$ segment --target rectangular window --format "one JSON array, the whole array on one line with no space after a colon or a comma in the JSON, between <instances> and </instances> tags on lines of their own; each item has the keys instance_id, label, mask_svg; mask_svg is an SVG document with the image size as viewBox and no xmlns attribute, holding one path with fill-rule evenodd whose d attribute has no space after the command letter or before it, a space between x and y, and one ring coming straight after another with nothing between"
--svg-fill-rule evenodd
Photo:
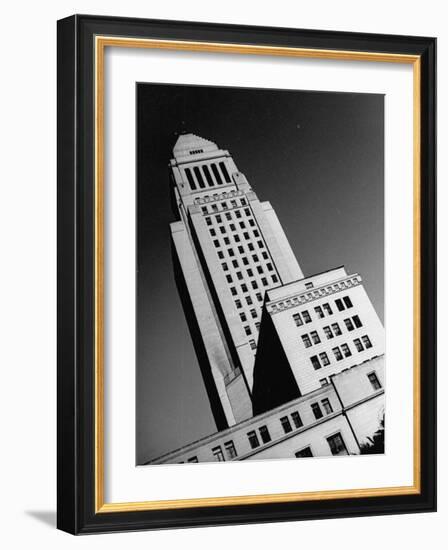
<instances>
[{"instance_id":1,"label":"rectangular window","mask_svg":"<svg viewBox=\"0 0 448 550\"><path fill-rule=\"evenodd\" d=\"M255 291L258 287L258 285L256 281L252 281L252 287Z\"/></svg>"},{"instance_id":2,"label":"rectangular window","mask_svg":"<svg viewBox=\"0 0 448 550\"><path fill-rule=\"evenodd\" d=\"M317 370L321 368L321 366L318 358L315 354L315 356L310 357L310 359L314 369Z\"/></svg>"},{"instance_id":3,"label":"rectangular window","mask_svg":"<svg viewBox=\"0 0 448 550\"><path fill-rule=\"evenodd\" d=\"M213 243L216 248L219 248L220 245L219 240L214 240Z\"/></svg>"},{"instance_id":4,"label":"rectangular window","mask_svg":"<svg viewBox=\"0 0 448 550\"><path fill-rule=\"evenodd\" d=\"M237 207L237 203L236 200L231 200L231 205L234 209L235 208Z\"/></svg>"},{"instance_id":5,"label":"rectangular window","mask_svg":"<svg viewBox=\"0 0 448 550\"><path fill-rule=\"evenodd\" d=\"M242 280L243 278L243 277L242 273L238 271L236 274L238 279L238 280Z\"/></svg>"},{"instance_id":6,"label":"rectangular window","mask_svg":"<svg viewBox=\"0 0 448 550\"><path fill-rule=\"evenodd\" d=\"M228 208L228 204L226 202L222 202L221 205L221 207L224 209L222 210L227 210Z\"/></svg>"},{"instance_id":7,"label":"rectangular window","mask_svg":"<svg viewBox=\"0 0 448 550\"><path fill-rule=\"evenodd\" d=\"M319 344L321 341L319 336L317 332L318 331L313 331L310 333L311 337L311 338L314 344Z\"/></svg>"},{"instance_id":8,"label":"rectangular window","mask_svg":"<svg viewBox=\"0 0 448 550\"><path fill-rule=\"evenodd\" d=\"M352 319L357 329L363 326L361 321L358 315L356 315L352 317Z\"/></svg>"},{"instance_id":9,"label":"rectangular window","mask_svg":"<svg viewBox=\"0 0 448 550\"><path fill-rule=\"evenodd\" d=\"M242 206L246 206L247 204L247 203L246 199L242 198L240 201Z\"/></svg>"},{"instance_id":10,"label":"rectangular window","mask_svg":"<svg viewBox=\"0 0 448 550\"><path fill-rule=\"evenodd\" d=\"M246 215L246 216L250 216L251 212L249 208L245 208L244 211ZM244 205L246 204L245 200L243 204L243 200L245 199L242 199L242 204Z\"/></svg>"},{"instance_id":11,"label":"rectangular window","mask_svg":"<svg viewBox=\"0 0 448 550\"><path fill-rule=\"evenodd\" d=\"M260 240L258 241L257 242L258 246L260 249L264 247L264 243Z\"/></svg>"},{"instance_id":12,"label":"rectangular window","mask_svg":"<svg viewBox=\"0 0 448 550\"><path fill-rule=\"evenodd\" d=\"M345 319L344 318L344 322L348 331L352 331L354 330L354 326L351 319L349 318Z\"/></svg>"},{"instance_id":13,"label":"rectangular window","mask_svg":"<svg viewBox=\"0 0 448 550\"><path fill-rule=\"evenodd\" d=\"M231 183L231 180L225 163L221 161L220 163L219 161L219 165L224 176L226 183Z\"/></svg>"},{"instance_id":14,"label":"rectangular window","mask_svg":"<svg viewBox=\"0 0 448 550\"><path fill-rule=\"evenodd\" d=\"M358 352L360 352L364 350L364 348L362 344L360 339L356 339L353 341Z\"/></svg>"},{"instance_id":15,"label":"rectangular window","mask_svg":"<svg viewBox=\"0 0 448 550\"><path fill-rule=\"evenodd\" d=\"M237 291L235 287L231 287L230 290L231 290L231 294L234 296L237 295Z\"/></svg>"},{"instance_id":16,"label":"rectangular window","mask_svg":"<svg viewBox=\"0 0 448 550\"><path fill-rule=\"evenodd\" d=\"M328 356L326 352L323 352L319 354L319 357L321 361L323 366L328 366L330 363Z\"/></svg>"},{"instance_id":17,"label":"rectangular window","mask_svg":"<svg viewBox=\"0 0 448 550\"><path fill-rule=\"evenodd\" d=\"M337 307L339 311L344 311L345 309L345 307L341 299L336 299L335 302Z\"/></svg>"},{"instance_id":18,"label":"rectangular window","mask_svg":"<svg viewBox=\"0 0 448 550\"><path fill-rule=\"evenodd\" d=\"M206 217L205 220L206 220L206 224L209 226L212 225L212 221L210 217Z\"/></svg>"},{"instance_id":19,"label":"rectangular window","mask_svg":"<svg viewBox=\"0 0 448 550\"><path fill-rule=\"evenodd\" d=\"M196 184L193 177L190 169L186 167L185 172L188 182L192 191L196 190Z\"/></svg>"},{"instance_id":20,"label":"rectangular window","mask_svg":"<svg viewBox=\"0 0 448 550\"><path fill-rule=\"evenodd\" d=\"M242 306L242 304L240 300L236 300L235 303L236 306L239 310Z\"/></svg>"},{"instance_id":21,"label":"rectangular window","mask_svg":"<svg viewBox=\"0 0 448 550\"><path fill-rule=\"evenodd\" d=\"M259 260L258 256L255 254L251 256L253 257L252 258L254 262L258 262Z\"/></svg>"},{"instance_id":22,"label":"rectangular window","mask_svg":"<svg viewBox=\"0 0 448 550\"><path fill-rule=\"evenodd\" d=\"M269 271L273 271L273 267L271 263L267 263L266 266L267 264L267 268Z\"/></svg>"},{"instance_id":23,"label":"rectangular window","mask_svg":"<svg viewBox=\"0 0 448 550\"><path fill-rule=\"evenodd\" d=\"M221 215L216 215L215 219L217 223L221 223L222 221Z\"/></svg>"},{"instance_id":24,"label":"rectangular window","mask_svg":"<svg viewBox=\"0 0 448 550\"><path fill-rule=\"evenodd\" d=\"M226 245L230 245L230 239L228 237L224 237L224 244Z\"/></svg>"},{"instance_id":25,"label":"rectangular window","mask_svg":"<svg viewBox=\"0 0 448 550\"><path fill-rule=\"evenodd\" d=\"M381 385L377 376L375 372L372 372L367 375L370 382L372 386L375 391L381 389Z\"/></svg>"},{"instance_id":26,"label":"rectangular window","mask_svg":"<svg viewBox=\"0 0 448 550\"><path fill-rule=\"evenodd\" d=\"M247 292L248 290L248 289L246 284L242 284L241 287L242 292Z\"/></svg>"},{"instance_id":27,"label":"rectangular window","mask_svg":"<svg viewBox=\"0 0 448 550\"><path fill-rule=\"evenodd\" d=\"M276 283L278 282L278 277L276 275L272 275L272 277L271 277L273 282Z\"/></svg>"},{"instance_id":28,"label":"rectangular window","mask_svg":"<svg viewBox=\"0 0 448 550\"><path fill-rule=\"evenodd\" d=\"M247 274L250 278L251 277L253 276L253 272L252 269L248 268L250 269L247 269Z\"/></svg>"},{"instance_id":29,"label":"rectangular window","mask_svg":"<svg viewBox=\"0 0 448 550\"><path fill-rule=\"evenodd\" d=\"M254 251L254 246L251 242L250 244L249 242L248 247L250 251Z\"/></svg>"},{"instance_id":30,"label":"rectangular window","mask_svg":"<svg viewBox=\"0 0 448 550\"><path fill-rule=\"evenodd\" d=\"M255 221L252 219L249 220L249 224L251 227L255 227Z\"/></svg>"},{"instance_id":31,"label":"rectangular window","mask_svg":"<svg viewBox=\"0 0 448 550\"><path fill-rule=\"evenodd\" d=\"M262 257L266 260L268 260L268 256L267 252L263 251L262 253Z\"/></svg>"},{"instance_id":32,"label":"rectangular window","mask_svg":"<svg viewBox=\"0 0 448 550\"><path fill-rule=\"evenodd\" d=\"M327 386L329 383L327 378L324 378L319 380L321 387Z\"/></svg>"},{"instance_id":33,"label":"rectangular window","mask_svg":"<svg viewBox=\"0 0 448 550\"><path fill-rule=\"evenodd\" d=\"M212 210L213 212L217 212L218 210L218 206L215 204L212 205Z\"/></svg>"},{"instance_id":34,"label":"rectangular window","mask_svg":"<svg viewBox=\"0 0 448 550\"><path fill-rule=\"evenodd\" d=\"M225 442L224 445L227 456L228 459L231 460L237 457L237 454L235 446L233 441L228 441L230 442Z\"/></svg>"},{"instance_id":35,"label":"rectangular window","mask_svg":"<svg viewBox=\"0 0 448 550\"><path fill-rule=\"evenodd\" d=\"M244 329L247 336L248 334L248 336L252 334L251 330L249 326L245 326Z\"/></svg>"},{"instance_id":36,"label":"rectangular window","mask_svg":"<svg viewBox=\"0 0 448 550\"><path fill-rule=\"evenodd\" d=\"M218 257L219 259L223 259L224 257L224 253L222 251L218 251Z\"/></svg>"},{"instance_id":37,"label":"rectangular window","mask_svg":"<svg viewBox=\"0 0 448 550\"><path fill-rule=\"evenodd\" d=\"M353 307L353 305L350 298L347 296L342 298L346 307L349 308Z\"/></svg>"},{"instance_id":38,"label":"rectangular window","mask_svg":"<svg viewBox=\"0 0 448 550\"><path fill-rule=\"evenodd\" d=\"M264 286L267 286L268 284L268 282L266 278L264 277L260 279L262 280L261 281Z\"/></svg>"},{"instance_id":39,"label":"rectangular window","mask_svg":"<svg viewBox=\"0 0 448 550\"><path fill-rule=\"evenodd\" d=\"M241 229L245 229L246 227L245 222L243 221L239 223L239 224L241 228Z\"/></svg>"},{"instance_id":40,"label":"rectangular window","mask_svg":"<svg viewBox=\"0 0 448 550\"><path fill-rule=\"evenodd\" d=\"M241 212L238 210L236 210L235 213L236 216L239 220L241 217Z\"/></svg>"},{"instance_id":41,"label":"rectangular window","mask_svg":"<svg viewBox=\"0 0 448 550\"><path fill-rule=\"evenodd\" d=\"M212 452L214 457L216 461L225 461L224 455L222 450L221 446L218 446L214 448L213 447Z\"/></svg>"},{"instance_id":42,"label":"rectangular window","mask_svg":"<svg viewBox=\"0 0 448 550\"><path fill-rule=\"evenodd\" d=\"M332 329L335 335L338 336L342 334L342 332L338 324L339 323L333 323L331 326Z\"/></svg>"},{"instance_id":43,"label":"rectangular window","mask_svg":"<svg viewBox=\"0 0 448 550\"><path fill-rule=\"evenodd\" d=\"M337 455L349 455L342 437L340 433L338 433L326 439L329 445L332 455L336 456Z\"/></svg>"},{"instance_id":44,"label":"rectangular window","mask_svg":"<svg viewBox=\"0 0 448 550\"><path fill-rule=\"evenodd\" d=\"M334 337L332 332L329 326L325 326L327 327L323 327L324 333L327 339L332 339Z\"/></svg>"},{"instance_id":45,"label":"rectangular window","mask_svg":"<svg viewBox=\"0 0 448 550\"><path fill-rule=\"evenodd\" d=\"M268 429L267 426L262 426L259 428L259 432L263 443L267 443L271 441L271 437Z\"/></svg>"},{"instance_id":46,"label":"rectangular window","mask_svg":"<svg viewBox=\"0 0 448 550\"><path fill-rule=\"evenodd\" d=\"M239 267L238 262L237 260L232 260L232 264L234 268L238 268Z\"/></svg>"},{"instance_id":47,"label":"rectangular window","mask_svg":"<svg viewBox=\"0 0 448 550\"><path fill-rule=\"evenodd\" d=\"M248 232L244 232L243 235L246 240L249 240L250 238L249 234Z\"/></svg>"},{"instance_id":48,"label":"rectangular window","mask_svg":"<svg viewBox=\"0 0 448 550\"><path fill-rule=\"evenodd\" d=\"M263 299L262 294L258 292L257 294L256 292L256 297L259 302L261 302Z\"/></svg>"},{"instance_id":49,"label":"rectangular window","mask_svg":"<svg viewBox=\"0 0 448 550\"><path fill-rule=\"evenodd\" d=\"M218 185L222 185L223 183L221 176L218 170L217 165L213 163L212 165L211 163L211 168Z\"/></svg>"},{"instance_id":50,"label":"rectangular window","mask_svg":"<svg viewBox=\"0 0 448 550\"><path fill-rule=\"evenodd\" d=\"M251 309L250 311L252 318L256 318L257 316L256 310L255 309Z\"/></svg>"},{"instance_id":51,"label":"rectangular window","mask_svg":"<svg viewBox=\"0 0 448 550\"><path fill-rule=\"evenodd\" d=\"M197 463L198 461L198 460L197 456L194 456L190 458L187 461L190 463Z\"/></svg>"},{"instance_id":52,"label":"rectangular window","mask_svg":"<svg viewBox=\"0 0 448 550\"><path fill-rule=\"evenodd\" d=\"M244 249L243 246L239 245L241 246L238 246L238 251L241 255L242 254L244 253Z\"/></svg>"},{"instance_id":53,"label":"rectangular window","mask_svg":"<svg viewBox=\"0 0 448 550\"><path fill-rule=\"evenodd\" d=\"M312 344L310 338L308 334L305 334L301 336L303 343L306 349L307 348L312 346Z\"/></svg>"},{"instance_id":54,"label":"rectangular window","mask_svg":"<svg viewBox=\"0 0 448 550\"><path fill-rule=\"evenodd\" d=\"M262 266L258 265L257 267L257 271L259 274L263 274L263 270Z\"/></svg>"},{"instance_id":55,"label":"rectangular window","mask_svg":"<svg viewBox=\"0 0 448 550\"><path fill-rule=\"evenodd\" d=\"M305 287L306 289L310 289L314 287L312 286L314 286L312 282L307 282L306 284L305 282Z\"/></svg>"},{"instance_id":56,"label":"rectangular window","mask_svg":"<svg viewBox=\"0 0 448 550\"><path fill-rule=\"evenodd\" d=\"M226 229L225 226L219 226L220 231L223 235L224 234L226 233Z\"/></svg>"},{"instance_id":57,"label":"rectangular window","mask_svg":"<svg viewBox=\"0 0 448 550\"><path fill-rule=\"evenodd\" d=\"M228 253L230 257L234 257L234 250L231 248L229 248L228 251Z\"/></svg>"},{"instance_id":58,"label":"rectangular window","mask_svg":"<svg viewBox=\"0 0 448 550\"><path fill-rule=\"evenodd\" d=\"M309 446L296 452L295 455L296 458L302 458L313 457L313 455L310 447Z\"/></svg>"},{"instance_id":59,"label":"rectangular window","mask_svg":"<svg viewBox=\"0 0 448 550\"><path fill-rule=\"evenodd\" d=\"M341 352L339 347L336 347L332 349L333 352L337 361L339 361L343 359L343 356Z\"/></svg>"},{"instance_id":60,"label":"rectangular window","mask_svg":"<svg viewBox=\"0 0 448 550\"><path fill-rule=\"evenodd\" d=\"M327 315L332 315L332 310L329 304L327 303L326 303L322 305L323 309Z\"/></svg>"},{"instance_id":61,"label":"rectangular window","mask_svg":"<svg viewBox=\"0 0 448 550\"><path fill-rule=\"evenodd\" d=\"M295 313L297 314L293 314L293 319L297 327L303 325L303 322L299 313Z\"/></svg>"},{"instance_id":62,"label":"rectangular window","mask_svg":"<svg viewBox=\"0 0 448 550\"><path fill-rule=\"evenodd\" d=\"M228 221L229 221L233 218L232 217L230 212L226 212L228 213L225 213L225 216ZM231 226L232 230L235 230L235 227L232 223Z\"/></svg>"},{"instance_id":63,"label":"rectangular window","mask_svg":"<svg viewBox=\"0 0 448 550\"><path fill-rule=\"evenodd\" d=\"M305 309L302 313L302 316L305 323L310 323L311 321L311 316L310 316L308 311L306 310Z\"/></svg>"},{"instance_id":64,"label":"rectangular window","mask_svg":"<svg viewBox=\"0 0 448 550\"><path fill-rule=\"evenodd\" d=\"M232 278L230 274L225 276L227 277L226 278L228 283L232 283Z\"/></svg>"},{"instance_id":65,"label":"rectangular window","mask_svg":"<svg viewBox=\"0 0 448 550\"><path fill-rule=\"evenodd\" d=\"M350 349L348 345L346 344L341 344L341 349L345 357L350 357L352 354Z\"/></svg>"},{"instance_id":66,"label":"rectangular window","mask_svg":"<svg viewBox=\"0 0 448 550\"><path fill-rule=\"evenodd\" d=\"M303 423L299 414L297 411L293 411L295 412L292 412L291 417L293 421L295 428L297 429L303 426Z\"/></svg>"},{"instance_id":67,"label":"rectangular window","mask_svg":"<svg viewBox=\"0 0 448 550\"><path fill-rule=\"evenodd\" d=\"M323 417L323 414L318 403L312 403L311 406L315 419L319 419Z\"/></svg>"},{"instance_id":68,"label":"rectangular window","mask_svg":"<svg viewBox=\"0 0 448 550\"><path fill-rule=\"evenodd\" d=\"M255 350L257 346L255 342L255 340L250 340L249 343L252 350Z\"/></svg>"},{"instance_id":69,"label":"rectangular window","mask_svg":"<svg viewBox=\"0 0 448 550\"><path fill-rule=\"evenodd\" d=\"M286 416L281 418L280 417L280 421L285 434L290 432L292 431L292 427L288 417Z\"/></svg>"},{"instance_id":70,"label":"rectangular window","mask_svg":"<svg viewBox=\"0 0 448 550\"><path fill-rule=\"evenodd\" d=\"M248 257L243 257L242 260L243 260L243 264L247 266L249 263L248 259L246 258Z\"/></svg>"},{"instance_id":71,"label":"rectangular window","mask_svg":"<svg viewBox=\"0 0 448 550\"><path fill-rule=\"evenodd\" d=\"M367 335L363 335L365 336L362 336L362 341L366 349L371 348L372 346L372 344L368 336Z\"/></svg>"},{"instance_id":72,"label":"rectangular window","mask_svg":"<svg viewBox=\"0 0 448 550\"><path fill-rule=\"evenodd\" d=\"M331 404L328 398L326 398L321 401L321 402L324 409L326 415L331 414L333 411Z\"/></svg>"},{"instance_id":73,"label":"rectangular window","mask_svg":"<svg viewBox=\"0 0 448 550\"><path fill-rule=\"evenodd\" d=\"M258 437L255 431L251 431L247 433L247 434L251 448L254 449L260 446L260 444L258 438Z\"/></svg>"},{"instance_id":74,"label":"rectangular window","mask_svg":"<svg viewBox=\"0 0 448 550\"><path fill-rule=\"evenodd\" d=\"M246 297L246 302L248 305L252 305L253 301L251 297L249 296Z\"/></svg>"},{"instance_id":75,"label":"rectangular window","mask_svg":"<svg viewBox=\"0 0 448 550\"><path fill-rule=\"evenodd\" d=\"M324 314L322 308L320 306L316 306L314 309L319 319L324 317Z\"/></svg>"},{"instance_id":76,"label":"rectangular window","mask_svg":"<svg viewBox=\"0 0 448 550\"><path fill-rule=\"evenodd\" d=\"M240 312L240 318L242 322L245 322L247 319L246 315L243 311L241 314Z\"/></svg>"},{"instance_id":77,"label":"rectangular window","mask_svg":"<svg viewBox=\"0 0 448 550\"><path fill-rule=\"evenodd\" d=\"M210 231L210 235L214 237L216 236L216 232L215 229L211 228Z\"/></svg>"},{"instance_id":78,"label":"rectangular window","mask_svg":"<svg viewBox=\"0 0 448 550\"><path fill-rule=\"evenodd\" d=\"M260 322L256 322L255 325L256 330L259 331L260 329Z\"/></svg>"}]
</instances>

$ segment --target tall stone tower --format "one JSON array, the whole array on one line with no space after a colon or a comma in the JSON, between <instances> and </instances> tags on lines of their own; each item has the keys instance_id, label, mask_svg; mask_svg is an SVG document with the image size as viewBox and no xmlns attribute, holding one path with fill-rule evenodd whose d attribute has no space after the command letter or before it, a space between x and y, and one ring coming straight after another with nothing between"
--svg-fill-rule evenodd
<instances>
[{"instance_id":1,"label":"tall stone tower","mask_svg":"<svg viewBox=\"0 0 448 550\"><path fill-rule=\"evenodd\" d=\"M174 210L177 221L170 224L176 279L214 416L218 431L253 416L252 392L254 364L264 296L267 290L302 279L303 274L270 202L261 202L245 177L239 170L228 151L219 149L216 144L193 134L180 135L173 150L173 158L170 163Z\"/></svg>"}]
</instances>

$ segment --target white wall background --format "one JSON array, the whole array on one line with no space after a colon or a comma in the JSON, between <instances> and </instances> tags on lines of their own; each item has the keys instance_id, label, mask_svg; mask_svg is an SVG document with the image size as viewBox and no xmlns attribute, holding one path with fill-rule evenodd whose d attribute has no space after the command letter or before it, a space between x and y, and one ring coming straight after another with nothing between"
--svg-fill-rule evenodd
<instances>
[{"instance_id":1,"label":"white wall background","mask_svg":"<svg viewBox=\"0 0 448 550\"><path fill-rule=\"evenodd\" d=\"M384 33L437 36L439 40L439 152L447 150L448 41L444 3L437 0L423 2L381 0L366 4L353 0L305 2L278 0L274 3L234 0L219 3L203 0L152 2L97 0L66 2L59 3L20 1L6 3L2 9L0 112L0 183L1 187L0 218L1 269L0 274L0 435L1 439L0 468L0 541L4 548L118 548L125 544L138 548L241 548L245 544L266 548L278 547L281 540L287 547L344 548L358 544L365 549L400 546L412 550L433 543L437 549L446 538L445 522L448 518L448 475L444 464L448 449L445 436L448 411L445 399L439 405L439 513L431 514L215 528L75 538L55 530L56 324L56 214L56 20L75 13L144 17ZM448 216L441 216L439 222L439 300L441 313L448 307L445 281L448 276L448 263L444 236L448 233ZM446 154L441 154L439 160L439 205L448 207ZM446 387L448 377L442 357L439 374L439 387ZM447 327L446 316L442 316L439 331L441 342Z\"/></svg>"}]
</instances>

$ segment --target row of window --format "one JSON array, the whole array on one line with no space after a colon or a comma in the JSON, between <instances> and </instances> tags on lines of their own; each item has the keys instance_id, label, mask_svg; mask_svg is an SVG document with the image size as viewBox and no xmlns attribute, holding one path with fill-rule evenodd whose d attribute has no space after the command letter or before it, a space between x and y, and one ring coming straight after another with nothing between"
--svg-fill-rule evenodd
<instances>
[{"instance_id":1,"label":"row of window","mask_svg":"<svg viewBox=\"0 0 448 550\"><path fill-rule=\"evenodd\" d=\"M218 249L224 246L230 246L230 240L227 236L223 239L223 243L220 242L219 239L214 239L213 242L214 246ZM255 245L251 242L246 243L249 250L252 253L255 249ZM244 246L240 245L236 248L240 254L245 254ZM264 244L261 239L256 241L259 249L264 249ZM227 252L230 257L234 257L235 253L233 248L228 248Z\"/></svg>"},{"instance_id":2,"label":"row of window","mask_svg":"<svg viewBox=\"0 0 448 550\"><path fill-rule=\"evenodd\" d=\"M244 230L248 229L246 221L242 221L238 223L239 228L236 227L235 223L229 223L228 226L224 225L220 225L216 228L214 227L210 227L209 231L212 237L216 236L218 228L219 233L223 234L227 234L229 232L233 233L240 230L239 229ZM249 227L252 228L256 227L255 220L251 218L247 220ZM259 232L255 228L254 233L254 237L259 237ZM207 217L206 220L211 220L209 217ZM210 221L209 226L212 222ZM239 234L234 234L237 236ZM243 234L246 235L246 233Z\"/></svg>"},{"instance_id":3,"label":"row of window","mask_svg":"<svg viewBox=\"0 0 448 550\"><path fill-rule=\"evenodd\" d=\"M308 334L305 334L301 336L303 343L306 348L310 347L314 344L318 344L322 342L317 331L312 331ZM343 334L338 323L334 323L329 326L322 327L327 340ZM352 331L356 328L361 328L363 325L358 315L356 315L351 318L344 319L345 326L348 331Z\"/></svg>"},{"instance_id":4,"label":"row of window","mask_svg":"<svg viewBox=\"0 0 448 550\"><path fill-rule=\"evenodd\" d=\"M233 211L233 212L228 211L222 214L217 214L213 216L207 216L205 219L207 225L209 226L213 225L213 220L218 224L223 223L223 218L228 221L232 221L234 219L231 213L233 213L236 220L242 219L243 212L248 218L251 214L251 211L249 207L239 208L236 200L232 199L229 204L234 208L238 208L238 209ZM255 223L252 219L248 221L253 228L255 225ZM245 199L241 199L240 202L246 205L247 203Z\"/></svg>"},{"instance_id":5,"label":"row of window","mask_svg":"<svg viewBox=\"0 0 448 550\"><path fill-rule=\"evenodd\" d=\"M304 310L299 313L293 314L293 318L296 326L302 326L303 324L310 323L312 320L311 316L308 310ZM325 303L320 306L313 307L318 319L321 319L334 313L329 303ZM345 296L345 297L335 300L336 307L340 311L353 307L352 301L349 296Z\"/></svg>"},{"instance_id":6,"label":"row of window","mask_svg":"<svg viewBox=\"0 0 448 550\"><path fill-rule=\"evenodd\" d=\"M326 438L328 444L331 452L333 456L342 455L349 455L344 441L340 432ZM308 446L295 453L295 458L301 458L314 457L310 446Z\"/></svg>"},{"instance_id":7,"label":"row of window","mask_svg":"<svg viewBox=\"0 0 448 550\"><path fill-rule=\"evenodd\" d=\"M191 170L190 168L185 168L185 173L191 190L204 189L207 187L213 187L216 185L222 185L225 183L231 183L231 179L226 166L221 160L218 164L214 163L194 166Z\"/></svg>"},{"instance_id":8,"label":"row of window","mask_svg":"<svg viewBox=\"0 0 448 550\"><path fill-rule=\"evenodd\" d=\"M350 357L352 353L348 344L344 343L331 349L337 362L340 361L345 357ZM327 366L331 363L326 352L322 352L317 355L311 356L310 360L315 370L319 369L323 366ZM366 334L360 338L354 339L353 342L358 352L362 352L366 349L372 348L372 344L370 339Z\"/></svg>"},{"instance_id":9,"label":"row of window","mask_svg":"<svg viewBox=\"0 0 448 550\"><path fill-rule=\"evenodd\" d=\"M240 199L232 199L229 201L224 201L219 204L215 202L210 205L201 206L201 210L204 215L213 214L218 212L221 210L225 211L231 208L238 208L241 206L247 206L247 201L244 197Z\"/></svg>"},{"instance_id":10,"label":"row of window","mask_svg":"<svg viewBox=\"0 0 448 550\"><path fill-rule=\"evenodd\" d=\"M264 425L255 430L251 430L247 434L248 439L251 449L257 448L262 444L269 443L272 439L268 427ZM231 460L238 456L233 440L224 443L224 451L221 445L212 448L212 453L217 461ZM286 435L296 429L303 427L303 422L298 411L293 412L280 418L280 423ZM311 409L316 420L318 420L334 412L332 405L329 398L325 398L310 404ZM372 386L375 391L381 389L381 385L379 380L375 371L371 371L367 376ZM296 457L313 456L312 454L300 454L303 453L311 453L310 447L307 447L296 453ZM198 462L197 456L189 458L187 462ZM336 450L342 447L337 444L337 439L333 439L335 443L334 448ZM332 448L332 454L345 454L343 453L333 453L333 447L331 443L329 448ZM326 440L338 437L337 436L332 436Z\"/></svg>"}]
</instances>

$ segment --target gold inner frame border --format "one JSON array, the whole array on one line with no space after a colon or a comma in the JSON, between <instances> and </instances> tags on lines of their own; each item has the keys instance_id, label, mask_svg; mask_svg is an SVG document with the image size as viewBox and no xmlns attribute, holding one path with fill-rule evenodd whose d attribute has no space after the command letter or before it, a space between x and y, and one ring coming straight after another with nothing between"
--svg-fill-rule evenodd
<instances>
[{"instance_id":1,"label":"gold inner frame border","mask_svg":"<svg viewBox=\"0 0 448 550\"><path fill-rule=\"evenodd\" d=\"M420 326L421 304L420 286L421 276L421 134L421 56L384 53L348 51L222 43L96 36L94 44L95 74L95 172L94 176L95 188L94 222L95 230L95 288L95 317L94 321L95 333L94 377L95 385L95 458L94 462L95 496L94 508L96 513L142 511L273 503L300 502L322 500L392 496L421 494L421 434L420 415L421 399L420 374L421 368L420 349L421 343ZM267 494L132 502L106 503L104 497L104 262L104 61L106 47L136 48L234 54L296 57L303 58L398 63L412 64L413 68L413 302L414 321L413 326L413 485L406 486Z\"/></svg>"}]
</instances>

